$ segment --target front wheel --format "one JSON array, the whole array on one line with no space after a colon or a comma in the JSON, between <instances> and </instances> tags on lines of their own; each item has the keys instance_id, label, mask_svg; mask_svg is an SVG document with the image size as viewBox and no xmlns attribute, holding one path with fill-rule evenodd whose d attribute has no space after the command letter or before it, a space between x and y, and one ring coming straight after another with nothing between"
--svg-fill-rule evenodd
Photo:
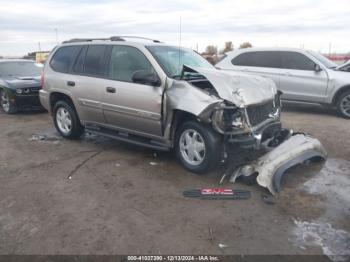
<instances>
[{"instance_id":1,"label":"front wheel","mask_svg":"<svg viewBox=\"0 0 350 262\"><path fill-rule=\"evenodd\" d=\"M222 140L218 134L210 127L194 121L189 121L182 124L179 128L176 133L175 146L176 154L178 159L185 168L190 171L196 173L200 174L205 173L217 166L220 161L221 157L221 150Z\"/></svg>"},{"instance_id":2,"label":"front wheel","mask_svg":"<svg viewBox=\"0 0 350 262\"><path fill-rule=\"evenodd\" d=\"M337 110L340 115L345 118L349 118L350 120L350 90L348 91L346 91L338 98L337 103Z\"/></svg>"},{"instance_id":3,"label":"front wheel","mask_svg":"<svg viewBox=\"0 0 350 262\"><path fill-rule=\"evenodd\" d=\"M1 107L5 113L10 114L12 114L16 112L16 110L15 106L13 102L11 102L10 97L7 91L3 89L0 89L0 95L1 101L0 99Z\"/></svg>"},{"instance_id":4,"label":"front wheel","mask_svg":"<svg viewBox=\"0 0 350 262\"><path fill-rule=\"evenodd\" d=\"M74 108L71 104L64 101L60 101L55 104L53 111L53 118L55 126L58 131L64 138L71 139L76 139L80 137L83 133L84 132L84 128L80 123L80 121L76 112Z\"/></svg>"}]
</instances>

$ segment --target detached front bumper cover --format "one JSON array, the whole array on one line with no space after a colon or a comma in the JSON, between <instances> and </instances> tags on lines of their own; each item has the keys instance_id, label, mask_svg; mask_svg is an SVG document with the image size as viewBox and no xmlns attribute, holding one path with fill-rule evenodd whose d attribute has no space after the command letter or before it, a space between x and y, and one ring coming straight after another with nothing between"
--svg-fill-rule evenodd
<instances>
[{"instance_id":1,"label":"detached front bumper cover","mask_svg":"<svg viewBox=\"0 0 350 262\"><path fill-rule=\"evenodd\" d=\"M295 134L267 153L250 164L242 166L235 170L230 179L231 182L235 182L236 178L243 175L246 176L257 174L256 180L258 184L268 189L273 195L279 192L281 188L281 180L284 173L290 168L297 165L316 158L325 160L327 158L327 154L320 141L306 134Z\"/></svg>"}]
</instances>

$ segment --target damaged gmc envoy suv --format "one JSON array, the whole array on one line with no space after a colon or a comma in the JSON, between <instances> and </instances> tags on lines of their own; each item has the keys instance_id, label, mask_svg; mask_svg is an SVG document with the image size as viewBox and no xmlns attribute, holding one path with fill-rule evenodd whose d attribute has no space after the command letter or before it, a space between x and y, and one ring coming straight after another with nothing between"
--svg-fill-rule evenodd
<instances>
[{"instance_id":1,"label":"damaged gmc envoy suv","mask_svg":"<svg viewBox=\"0 0 350 262\"><path fill-rule=\"evenodd\" d=\"M94 133L160 150L175 149L178 159L186 169L196 173L204 173L211 169L225 157L227 148L258 150L264 145L281 144L282 130L280 120L280 94L272 80L258 76L246 75L242 73L234 73L216 69L197 53L189 49L166 45L156 40L135 41L126 41L127 37L113 37L106 39L73 39L65 42L54 49L45 65L42 82L44 87L40 92L41 103L53 116L55 127L63 137L71 139L80 137L85 130ZM316 151L307 157L322 155L319 143L316 139L308 149ZM301 156L305 151L298 152L294 156L287 147L289 155L284 163ZM284 139L291 139L291 133L288 129ZM307 138L295 142L303 144ZM251 166L250 170L260 168ZM298 145L292 142L292 148Z\"/></svg>"}]
</instances>

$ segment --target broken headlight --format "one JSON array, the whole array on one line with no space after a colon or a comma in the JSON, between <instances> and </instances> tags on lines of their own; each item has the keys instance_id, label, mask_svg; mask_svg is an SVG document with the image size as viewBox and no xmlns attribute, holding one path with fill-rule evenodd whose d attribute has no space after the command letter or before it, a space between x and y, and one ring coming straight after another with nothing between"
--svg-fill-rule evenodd
<instances>
[{"instance_id":1,"label":"broken headlight","mask_svg":"<svg viewBox=\"0 0 350 262\"><path fill-rule=\"evenodd\" d=\"M238 130L244 128L245 124L245 120L243 111L239 108L235 106L232 104L223 103L220 107L216 109L213 115L212 119L214 128L219 132L222 133L233 132Z\"/></svg>"}]
</instances>

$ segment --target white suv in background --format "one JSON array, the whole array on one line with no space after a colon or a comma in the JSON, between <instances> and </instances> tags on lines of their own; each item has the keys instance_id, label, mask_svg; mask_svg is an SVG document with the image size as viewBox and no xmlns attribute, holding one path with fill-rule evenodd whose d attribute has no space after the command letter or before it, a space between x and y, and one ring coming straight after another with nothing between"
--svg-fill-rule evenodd
<instances>
[{"instance_id":1,"label":"white suv in background","mask_svg":"<svg viewBox=\"0 0 350 262\"><path fill-rule=\"evenodd\" d=\"M316 52L299 49L283 48L249 48L237 50L227 53L225 58L215 66L224 70L233 70L262 76L273 79L278 89L283 92L282 99L291 101L315 103L325 105L335 106L342 117L350 118L350 74L337 69L337 65L320 54Z\"/></svg>"}]
</instances>

